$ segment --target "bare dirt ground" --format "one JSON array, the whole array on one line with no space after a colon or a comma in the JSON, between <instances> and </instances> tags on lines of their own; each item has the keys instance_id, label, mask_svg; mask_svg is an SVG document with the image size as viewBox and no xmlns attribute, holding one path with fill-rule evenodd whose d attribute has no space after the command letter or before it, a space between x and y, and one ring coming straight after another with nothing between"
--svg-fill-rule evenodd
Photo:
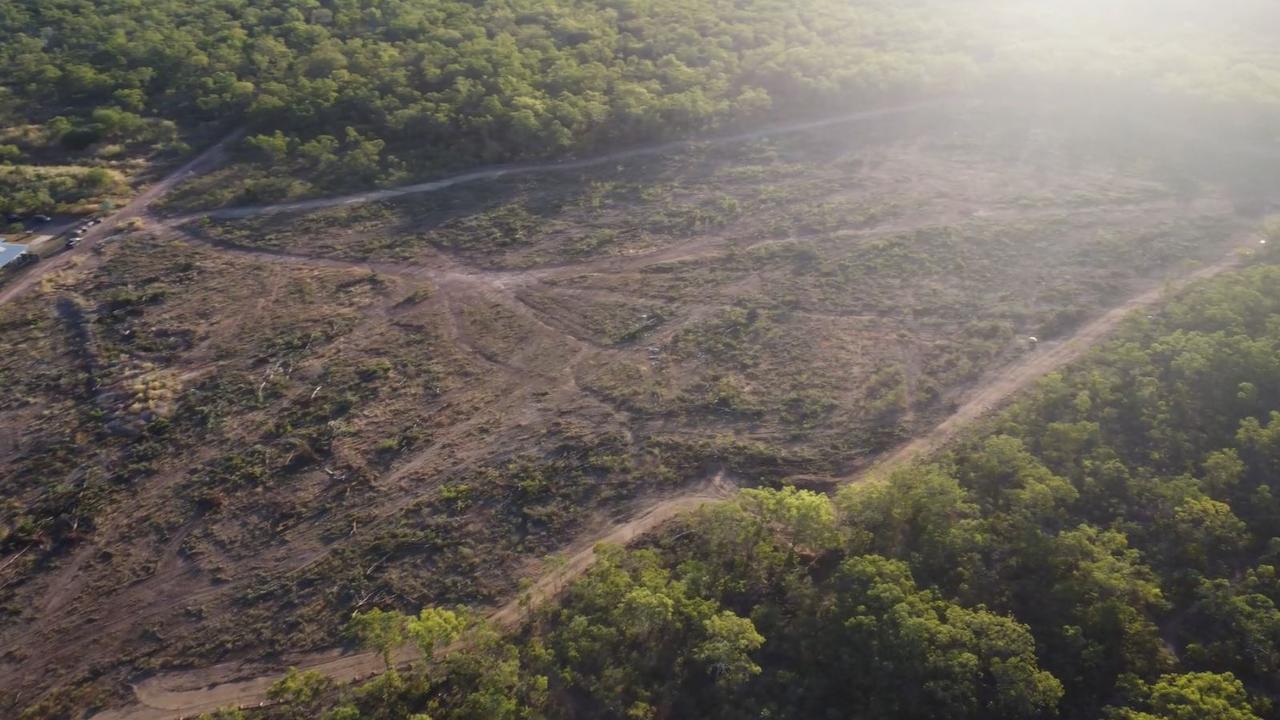
<instances>
[{"instance_id":1,"label":"bare dirt ground","mask_svg":"<svg viewBox=\"0 0 1280 720\"><path fill-rule=\"evenodd\" d=\"M283 235L271 245L258 225L239 238L189 221L150 217L141 196L128 210L147 224L137 239L77 268L56 292L93 312L90 356L111 355L96 379L113 389L162 378L161 406L170 388L236 405L235 416L128 486L128 502L38 573L17 556L0 561L0 584L24 579L12 603L38 608L0 629L0 686L72 681L107 659L129 657L137 705L100 714L104 718L181 718L229 704L256 705L283 666L297 665L350 681L380 669L375 656L332 650L254 656L254 633L300 616L285 647L330 648L334 608L467 601L509 626L591 565L598 542L624 543L732 491L733 483L774 482L817 468L824 482L853 482L879 453L878 473L934 450L978 416L1103 338L1125 313L1157 301L1165 290L1227 268L1235 257L1187 274L1169 267L1179 252L1206 259L1242 242L1202 228L1230 227L1221 197L1180 204L1141 182L1084 174L1063 192L1080 194L1068 204L1008 194L1009 179L962 156L944 165L920 148L897 148L820 170L796 160L782 167L793 176L777 180L769 154L803 153L785 145L760 149L761 161L692 180L681 174L656 208L627 187L588 210L571 210L528 244L492 251L405 239L420 226L290 233L304 210L361 207L366 200L450 191L472 181L542 173L612 166L624 156L478 173L393 191L236 212L253 221L278 219ZM1081 299L1089 320L1026 354L1012 334ZM242 448L288 453L271 490L220 474L250 463ZM1140 272L1058 262L1096 247L1119 255L1149 246L1156 259ZM912 106L720 139L725 144L916 112ZM966 345L985 309L1031 298L981 347ZM560 252L581 225L606 229L617 242L583 254ZM525 492L583 473L580 492L552 502L518 500ZM294 472L291 459L313 453L315 432L334 433L323 459ZM323 403L354 404L355 412L309 425L309 411ZM0 413L0 435L33 417L24 406ZM774 202L753 183L793 182L793 195ZM421 580L470 576L484 580L465 592ZM386 238L391 252L354 250L343 242ZM209 668L171 672L204 657L244 658ZM151 346L185 337L178 351L137 350L139 335ZM678 144L630 151L624 157L658 157ZM679 226L667 237L638 232L650 223ZM16 458L32 446L29 432L12 434ZM783 426L770 418L795 406L800 418ZM895 434L867 438L858 432L893 425ZM522 594L512 587L517 576L539 578ZM762 219L789 226L784 234L761 231ZM812 219L832 206L856 216ZM618 456L634 458L628 474L612 469ZM616 181L570 177L563 187ZM154 663L155 648L183 647ZM242 490L209 495L220 482ZM534 561L554 550L563 562ZM828 204L800 207L807 195ZM944 400L960 406L944 419ZM1014 167L1025 184L1034 172Z\"/></svg>"}]
</instances>

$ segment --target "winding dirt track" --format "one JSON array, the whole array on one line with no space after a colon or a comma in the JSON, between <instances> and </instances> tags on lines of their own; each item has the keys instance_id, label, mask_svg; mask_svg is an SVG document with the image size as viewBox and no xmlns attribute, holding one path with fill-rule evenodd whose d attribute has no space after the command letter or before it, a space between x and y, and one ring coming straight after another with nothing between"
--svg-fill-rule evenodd
<instances>
[{"instance_id":1,"label":"winding dirt track","mask_svg":"<svg viewBox=\"0 0 1280 720\"><path fill-rule=\"evenodd\" d=\"M904 115L954 102L955 98L938 98L924 101L842 114L722 136L665 142L580 159L533 164L495 166L431 181L352 194L270 205L227 208L166 218L160 224L177 226L201 217L232 219L279 213L305 211L375 202L409 195L436 192L462 184L505 177L588 168L635 158L662 154L693 146L716 146L802 132L837 125ZM52 272L72 267L89 258L92 247L133 217L155 220L150 206L191 175L208 171L223 160L227 147L244 135L244 129L237 129L199 155L144 190L101 224L89 229L77 248L34 266L0 289L0 305L12 301Z\"/></svg>"}]
</instances>

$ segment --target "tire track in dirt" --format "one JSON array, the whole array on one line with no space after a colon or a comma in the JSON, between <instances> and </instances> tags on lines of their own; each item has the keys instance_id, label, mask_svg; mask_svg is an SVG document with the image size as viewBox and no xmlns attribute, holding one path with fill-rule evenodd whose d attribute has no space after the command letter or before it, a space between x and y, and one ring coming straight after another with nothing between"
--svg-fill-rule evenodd
<instances>
[{"instance_id":1,"label":"tire track in dirt","mask_svg":"<svg viewBox=\"0 0 1280 720\"><path fill-rule=\"evenodd\" d=\"M548 313L517 292L512 292L511 299L520 306L520 313L529 320L537 325L554 333L562 335L573 345L580 349L591 348L601 352L609 352L611 349L592 338L590 332L574 323L569 322Z\"/></svg>"},{"instance_id":2,"label":"tire track in dirt","mask_svg":"<svg viewBox=\"0 0 1280 720\"><path fill-rule=\"evenodd\" d=\"M79 572L99 548L89 545L85 545L74 553L69 563L57 570L44 594L41 612L46 615L59 611L71 601L79 588Z\"/></svg>"},{"instance_id":3,"label":"tire track in dirt","mask_svg":"<svg viewBox=\"0 0 1280 720\"><path fill-rule=\"evenodd\" d=\"M941 448L973 423L1046 374L1075 360L1110 335L1129 313L1157 304L1190 284L1240 266L1247 255L1235 249L1223 259L1135 295L1079 328L1072 336L1049 347L1042 347L1017 361L992 371L947 419L924 434L904 444L875 463L846 476L834 479L836 487L883 476ZM254 707L266 702L266 690L280 675L279 669L252 676L263 668L249 669L238 666L219 667L155 676L134 687L139 705L99 713L93 720L172 720L227 706ZM688 493L663 499L636 511L628 520L607 526L596 535L571 547L563 564L540 577L526 593L489 614L489 620L502 627L515 627L529 611L554 598L561 588L588 569L596 558L595 547L599 544L627 544L677 516L732 496L733 486L721 474ZM357 680L381 671L381 659L374 653L338 655L334 650L289 658L288 665L317 671L342 683ZM396 660L408 662L414 658L411 651L404 651Z\"/></svg>"},{"instance_id":4,"label":"tire track in dirt","mask_svg":"<svg viewBox=\"0 0 1280 720\"><path fill-rule=\"evenodd\" d=\"M447 293L440 293L436 303L442 322L442 331L447 342L493 371L502 373L509 378L514 377L514 371L509 365L490 357L488 353L481 350L463 330L465 324L458 304L450 299Z\"/></svg>"},{"instance_id":5,"label":"tire track in dirt","mask_svg":"<svg viewBox=\"0 0 1280 720\"><path fill-rule=\"evenodd\" d=\"M246 247L206 237L172 225L165 226L187 241L198 243L224 252L275 263L335 269L359 270L418 281L428 281L442 288L465 286L539 327L561 337L573 346L590 345L601 351L609 351L577 328L559 327L559 321L547 315L520 296L519 289L540 282L534 273L464 269L452 265L442 268L386 262L376 262L315 257L270 249Z\"/></svg>"}]
</instances>

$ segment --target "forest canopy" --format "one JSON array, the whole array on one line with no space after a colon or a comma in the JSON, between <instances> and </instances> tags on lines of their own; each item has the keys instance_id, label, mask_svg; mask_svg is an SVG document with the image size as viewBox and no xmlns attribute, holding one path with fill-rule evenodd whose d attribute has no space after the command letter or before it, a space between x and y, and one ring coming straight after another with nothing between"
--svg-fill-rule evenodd
<instances>
[{"instance_id":1,"label":"forest canopy","mask_svg":"<svg viewBox=\"0 0 1280 720\"><path fill-rule=\"evenodd\" d=\"M946 27L928 14L929 3L753 2L646 0L490 0L475 2L239 0L195 4L174 0L146 3L53 0L38 3L6 1L0 7L6 34L0 60L9 95L0 99L6 122L48 122L59 115L73 119L59 140L73 150L103 139L128 139L153 116L183 123L240 120L261 131L250 145L263 157L278 161L288 154L320 166L337 152L359 179L367 181L386 168L453 161L509 159L694 131L728 119L750 121L780 107L880 96L896 90L951 86L972 69L949 49ZM885 48L889 34L933 38L932 47L912 42ZM382 157L384 148L394 149L400 165Z\"/></svg>"},{"instance_id":2,"label":"forest canopy","mask_svg":"<svg viewBox=\"0 0 1280 720\"><path fill-rule=\"evenodd\" d=\"M245 158L323 189L393 182L458 166L580 152L783 117L974 89L986 83L1137 82L1152 91L1272 110L1280 104L1280 60L1255 29L1275 22L1279 11L1259 2L1242 2L1223 22L1204 2L1050 3L1027 0L801 0L499 0L422 2L418 0L219 0L212 2L107 0L0 0L0 125L8 125L8 162L44 162L68 153L94 162L104 147L178 152L201 128L246 126ZM274 198L299 192L280 181L258 193Z\"/></svg>"}]
</instances>

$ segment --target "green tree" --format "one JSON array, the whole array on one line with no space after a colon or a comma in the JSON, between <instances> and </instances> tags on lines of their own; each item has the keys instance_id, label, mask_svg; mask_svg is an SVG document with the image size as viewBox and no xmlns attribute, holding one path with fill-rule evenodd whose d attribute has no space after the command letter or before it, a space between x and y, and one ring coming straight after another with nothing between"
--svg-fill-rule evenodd
<instances>
[{"instance_id":1,"label":"green tree","mask_svg":"<svg viewBox=\"0 0 1280 720\"><path fill-rule=\"evenodd\" d=\"M402 613L375 609L365 612L356 611L352 616L347 627L348 632L364 646L379 653L388 669L393 666L393 654L406 641L406 631L408 620Z\"/></svg>"},{"instance_id":2,"label":"green tree","mask_svg":"<svg viewBox=\"0 0 1280 720\"><path fill-rule=\"evenodd\" d=\"M284 161L290 155L290 139L279 130L269 135L263 134L250 136L244 139L245 146L260 156L264 161L274 164Z\"/></svg>"},{"instance_id":3,"label":"green tree","mask_svg":"<svg viewBox=\"0 0 1280 720\"><path fill-rule=\"evenodd\" d=\"M763 646L764 640L749 619L738 617L727 610L704 620L706 638L693 649L692 657L708 667L717 684L729 688L740 685L761 672L761 667L751 660L751 654Z\"/></svg>"},{"instance_id":4,"label":"green tree","mask_svg":"<svg viewBox=\"0 0 1280 720\"><path fill-rule=\"evenodd\" d=\"M430 661L438 650L451 644L461 636L470 622L466 616L456 611L439 608L424 608L418 615L407 620L405 630L408 637L418 646L426 660Z\"/></svg>"},{"instance_id":5,"label":"green tree","mask_svg":"<svg viewBox=\"0 0 1280 720\"><path fill-rule=\"evenodd\" d=\"M289 716L298 720L308 720L315 717L319 709L319 702L333 686L332 680L318 671L300 671L296 668L290 668L286 675L268 688L267 695L270 701L284 705Z\"/></svg>"},{"instance_id":6,"label":"green tree","mask_svg":"<svg viewBox=\"0 0 1280 720\"><path fill-rule=\"evenodd\" d=\"M861 556L844 561L835 578L834 604L819 626L820 636L805 639L810 650L823 653L820 664L829 666L831 693L860 716L908 718L1027 718L1053 715L1064 689L1050 673L1039 668L1035 656L1035 642L1025 626L981 610L969 610L944 601L935 593L918 589L905 563L874 556ZM885 691L892 688L912 689L903 692Z\"/></svg>"},{"instance_id":7,"label":"green tree","mask_svg":"<svg viewBox=\"0 0 1280 720\"><path fill-rule=\"evenodd\" d=\"M1251 707L1248 696L1242 684L1229 673L1190 673L1178 675L1163 675L1147 692L1141 710L1127 708L1112 711L1111 717L1117 720L1243 720L1260 720Z\"/></svg>"}]
</instances>

